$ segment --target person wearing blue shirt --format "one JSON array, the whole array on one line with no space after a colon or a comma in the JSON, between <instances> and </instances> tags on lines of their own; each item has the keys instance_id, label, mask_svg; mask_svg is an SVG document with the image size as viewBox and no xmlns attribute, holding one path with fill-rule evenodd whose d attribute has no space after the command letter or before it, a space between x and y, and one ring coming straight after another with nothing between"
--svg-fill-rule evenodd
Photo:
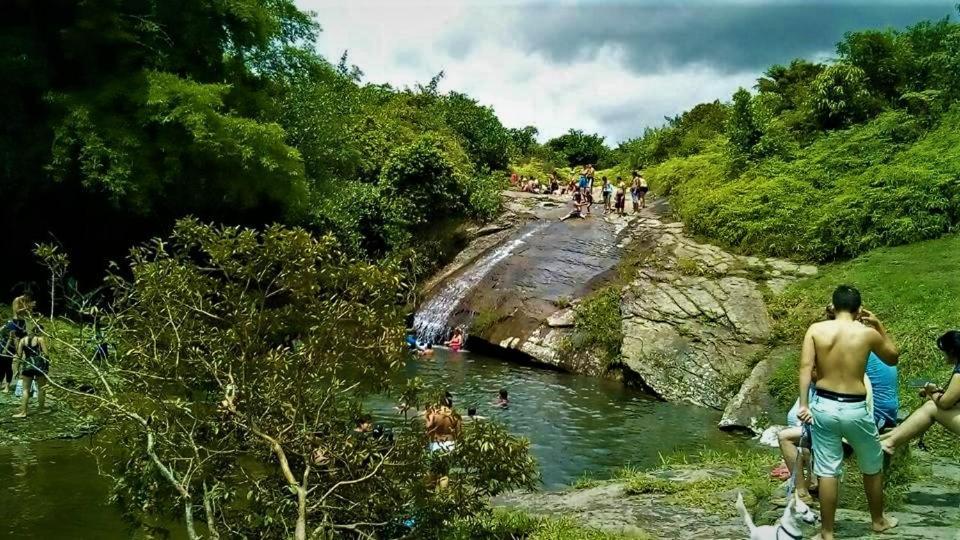
<instances>
[{"instance_id":1,"label":"person wearing blue shirt","mask_svg":"<svg viewBox=\"0 0 960 540\"><path fill-rule=\"evenodd\" d=\"M898 383L898 373L897 366L886 365L876 354L870 352L866 366L866 375L871 384L873 396L873 415L879 431L883 431L896 427L899 408Z\"/></svg>"}]
</instances>

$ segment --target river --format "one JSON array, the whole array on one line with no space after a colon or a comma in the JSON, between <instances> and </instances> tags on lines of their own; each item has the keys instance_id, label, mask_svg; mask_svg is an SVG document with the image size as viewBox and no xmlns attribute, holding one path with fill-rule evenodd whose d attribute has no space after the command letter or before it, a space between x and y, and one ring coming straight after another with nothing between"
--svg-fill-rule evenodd
<instances>
[{"instance_id":1,"label":"river","mask_svg":"<svg viewBox=\"0 0 960 540\"><path fill-rule=\"evenodd\" d=\"M470 404L477 405L480 415L505 423L511 432L528 437L540 466L545 489L556 489L571 483L586 474L602 477L625 465L656 466L660 455L707 446L713 449L735 447L740 440L716 430L719 412L691 406L663 403L615 382L512 363L472 353L457 353L439 349L432 360L410 360L402 376L416 376L445 385L454 396L456 406L463 414ZM141 531L131 531L116 508L108 502L109 482L98 474L95 461L88 451L89 440L57 440L0 448L0 508L4 509L0 526L0 537L27 539L70 538L95 538L107 540L146 538ZM379 422L391 423L394 402L385 397L374 397L370 403ZM491 404L501 387L509 390L511 405L504 410ZM184 536L175 531L168 538L175 540Z\"/></svg>"}]
</instances>

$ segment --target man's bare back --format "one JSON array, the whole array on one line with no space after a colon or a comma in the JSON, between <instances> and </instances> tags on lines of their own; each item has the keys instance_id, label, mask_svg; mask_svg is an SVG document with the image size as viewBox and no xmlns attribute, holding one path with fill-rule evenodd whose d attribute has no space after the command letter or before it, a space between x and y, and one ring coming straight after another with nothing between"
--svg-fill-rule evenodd
<instances>
[{"instance_id":1,"label":"man's bare back","mask_svg":"<svg viewBox=\"0 0 960 540\"><path fill-rule=\"evenodd\" d=\"M809 329L804 345L805 353L809 345L808 340L812 342L818 376L817 387L822 389L845 394L866 395L866 388L863 381L869 352L874 352L886 363L893 365L897 362L896 350L887 346L889 342L873 327L868 325L874 321L863 323L853 320L841 319L825 321L813 324Z\"/></svg>"},{"instance_id":2,"label":"man's bare back","mask_svg":"<svg viewBox=\"0 0 960 540\"><path fill-rule=\"evenodd\" d=\"M458 415L448 407L440 407L427 412L426 419L426 427L428 436L431 442L444 442L453 441L460 429L460 419Z\"/></svg>"}]
</instances>

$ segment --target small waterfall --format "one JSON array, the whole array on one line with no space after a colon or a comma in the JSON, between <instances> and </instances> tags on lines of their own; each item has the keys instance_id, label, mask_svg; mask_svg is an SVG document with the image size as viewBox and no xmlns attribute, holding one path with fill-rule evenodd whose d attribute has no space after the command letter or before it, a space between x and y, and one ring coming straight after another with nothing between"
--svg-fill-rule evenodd
<instances>
[{"instance_id":1,"label":"small waterfall","mask_svg":"<svg viewBox=\"0 0 960 540\"><path fill-rule=\"evenodd\" d=\"M414 316L414 328L419 342L426 343L435 343L446 338L450 330L448 321L463 297L468 293L500 262L509 256L532 235L546 227L550 223L540 223L519 237L503 244L484 255L458 277L447 282L440 291L421 306Z\"/></svg>"}]
</instances>

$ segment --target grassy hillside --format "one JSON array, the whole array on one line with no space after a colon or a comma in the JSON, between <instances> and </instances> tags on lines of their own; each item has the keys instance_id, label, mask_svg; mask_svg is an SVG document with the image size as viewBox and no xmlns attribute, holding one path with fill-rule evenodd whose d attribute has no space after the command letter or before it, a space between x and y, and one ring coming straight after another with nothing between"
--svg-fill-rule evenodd
<instances>
[{"instance_id":1,"label":"grassy hillside","mask_svg":"<svg viewBox=\"0 0 960 540\"><path fill-rule=\"evenodd\" d=\"M945 115L937 128L926 132L921 124L907 113L896 111L886 112L866 124L827 134L803 150L792 160L768 159L729 179L724 176L733 163L719 140L711 150L694 156L672 159L647 170L647 176L656 192L670 196L676 212L693 231L742 250L813 260L846 259L880 246L903 244L937 237L952 230L960 220L960 107Z\"/></svg>"},{"instance_id":2,"label":"grassy hillside","mask_svg":"<svg viewBox=\"0 0 960 540\"><path fill-rule=\"evenodd\" d=\"M916 391L908 386L911 380L920 379L944 383L948 380L951 366L946 363L934 342L946 330L960 326L960 234L901 247L877 249L852 261L825 267L817 277L796 284L775 302L773 309L778 322L779 338L797 345L798 352L807 325L818 319L833 289L840 283L852 284L861 290L866 307L876 313L887 326L889 332L901 349L901 358L899 366L901 406L911 410L921 403ZM789 406L796 399L798 355L781 365L773 383L773 392L783 404ZM959 455L956 439L937 427L927 439L928 445L938 452Z\"/></svg>"},{"instance_id":3,"label":"grassy hillside","mask_svg":"<svg viewBox=\"0 0 960 540\"><path fill-rule=\"evenodd\" d=\"M945 19L937 22L921 22L905 30L867 30L846 34L837 47L837 60L826 65L798 59L787 65L770 66L751 91L739 89L728 103L703 103L622 145L614 152L624 169L643 168L655 192L669 196L675 211L694 232L739 250L823 262L849 259L878 247L908 244L949 234L960 225L960 66L957 62L960 25Z\"/></svg>"}]
</instances>

